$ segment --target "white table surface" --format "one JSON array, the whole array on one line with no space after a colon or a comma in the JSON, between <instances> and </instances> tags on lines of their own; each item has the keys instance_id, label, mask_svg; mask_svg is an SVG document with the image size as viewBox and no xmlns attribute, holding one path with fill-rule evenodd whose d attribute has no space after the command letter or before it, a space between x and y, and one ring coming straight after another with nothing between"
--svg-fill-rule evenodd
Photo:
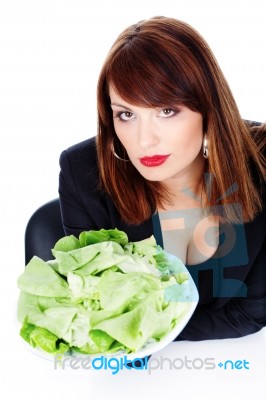
<instances>
[{"instance_id":1,"label":"white table surface","mask_svg":"<svg viewBox=\"0 0 266 400\"><path fill-rule=\"evenodd\" d=\"M150 370L123 370L114 375L111 370L102 370L72 369L68 366L64 369L54 367L54 363L31 352L18 335L15 321L14 328L9 336L9 343L3 346L4 350L1 360L1 391L8 394L1 395L2 399L38 400L59 399L65 400L79 399L116 400L123 399L127 400L136 399L178 399L180 395L184 399L239 399L244 400L253 398L255 392L264 391L266 374L266 329L243 338L194 342L185 341L172 343L162 350L152 356L149 362L154 369ZM227 360L237 361L238 360L245 361L248 368L236 369L219 367L217 363L223 363ZM200 368L201 363L208 358L214 358L215 368L211 369ZM184 366L180 368L181 363L186 359L189 367L194 361L194 368L190 369ZM162 356L164 360L162 369L157 367Z\"/></svg>"}]
</instances>

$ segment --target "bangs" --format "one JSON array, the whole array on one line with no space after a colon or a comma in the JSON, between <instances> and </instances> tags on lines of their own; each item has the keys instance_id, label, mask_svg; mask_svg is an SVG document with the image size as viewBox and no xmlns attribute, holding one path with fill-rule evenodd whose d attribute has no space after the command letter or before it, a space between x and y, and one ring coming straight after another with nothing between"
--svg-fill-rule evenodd
<instances>
[{"instance_id":1,"label":"bangs","mask_svg":"<svg viewBox=\"0 0 266 400\"><path fill-rule=\"evenodd\" d=\"M136 39L124 45L114 57L107 67L107 71L106 78L108 85L112 85L118 94L128 103L145 107L152 107L176 105L185 105L191 109L197 111L197 103L192 83L196 79L191 77L187 68L183 68L177 61L175 56L169 56L166 52L162 52L157 43L141 43Z\"/></svg>"}]
</instances>

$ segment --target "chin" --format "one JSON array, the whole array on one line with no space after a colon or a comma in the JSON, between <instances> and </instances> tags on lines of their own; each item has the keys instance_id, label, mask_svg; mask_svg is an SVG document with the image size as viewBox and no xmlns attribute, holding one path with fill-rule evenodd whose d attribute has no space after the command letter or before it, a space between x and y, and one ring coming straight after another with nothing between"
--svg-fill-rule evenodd
<instances>
[{"instance_id":1,"label":"chin","mask_svg":"<svg viewBox=\"0 0 266 400\"><path fill-rule=\"evenodd\" d=\"M162 182L168 179L169 179L169 175L163 174L164 173L159 173L153 170L154 171L146 172L146 170L143 174L143 171L139 170L139 172L142 176L145 179L149 181L158 182Z\"/></svg>"},{"instance_id":2,"label":"chin","mask_svg":"<svg viewBox=\"0 0 266 400\"><path fill-rule=\"evenodd\" d=\"M176 174L176 169L174 172L173 169L166 166L151 167L147 167L137 164L137 165L133 163L134 166L143 178L149 181L158 182L162 182L172 177L172 176Z\"/></svg>"}]
</instances>

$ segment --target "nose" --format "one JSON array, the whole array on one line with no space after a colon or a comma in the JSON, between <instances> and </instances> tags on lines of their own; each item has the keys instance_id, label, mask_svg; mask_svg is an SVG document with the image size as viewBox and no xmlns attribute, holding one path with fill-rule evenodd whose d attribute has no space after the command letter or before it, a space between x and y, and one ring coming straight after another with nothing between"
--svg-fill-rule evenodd
<instances>
[{"instance_id":1,"label":"nose","mask_svg":"<svg viewBox=\"0 0 266 400\"><path fill-rule=\"evenodd\" d=\"M141 148L145 150L151 149L157 145L160 141L160 140L157 128L156 130L156 125L152 120L152 118L147 118L139 121L138 128L138 143Z\"/></svg>"}]
</instances>

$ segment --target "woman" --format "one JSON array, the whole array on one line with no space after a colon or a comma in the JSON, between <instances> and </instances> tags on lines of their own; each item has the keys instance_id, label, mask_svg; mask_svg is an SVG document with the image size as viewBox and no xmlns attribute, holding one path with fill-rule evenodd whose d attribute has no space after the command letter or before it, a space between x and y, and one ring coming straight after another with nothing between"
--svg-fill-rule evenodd
<instances>
[{"instance_id":1,"label":"woman","mask_svg":"<svg viewBox=\"0 0 266 400\"><path fill-rule=\"evenodd\" d=\"M83 230L117 228L126 232L131 241L141 240L153 235L166 250L178 256L186 264L197 284L200 296L199 304L191 320L177 339L198 340L220 338L238 337L256 332L266 325L266 304L265 185L265 159L262 152L265 147L265 126L242 120L229 87L209 47L197 32L185 23L172 18L156 17L129 27L115 41L102 68L98 83L98 136L78 144L63 152L60 159L61 170L59 192L65 233L77 235Z\"/></svg>"}]
</instances>

